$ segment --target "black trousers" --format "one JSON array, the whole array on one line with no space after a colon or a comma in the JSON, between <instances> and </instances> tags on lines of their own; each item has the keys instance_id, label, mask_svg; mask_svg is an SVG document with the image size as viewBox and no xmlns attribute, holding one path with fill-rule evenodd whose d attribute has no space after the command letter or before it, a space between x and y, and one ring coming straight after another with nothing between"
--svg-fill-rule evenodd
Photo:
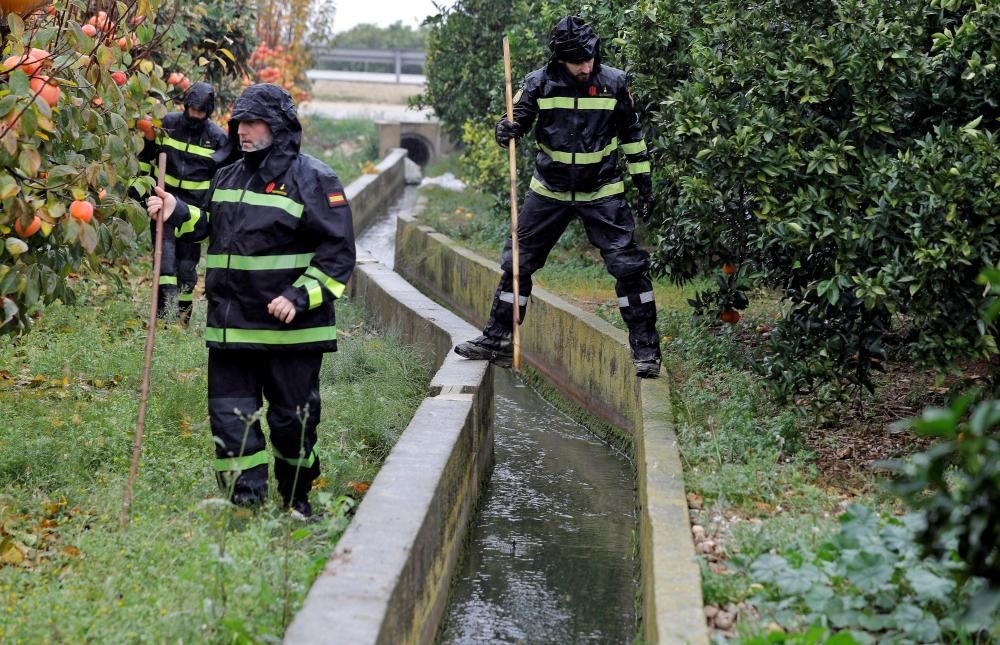
<instances>
[{"instance_id":1,"label":"black trousers","mask_svg":"<svg viewBox=\"0 0 1000 645\"><path fill-rule=\"evenodd\" d=\"M649 255L635 243L635 220L624 198L619 196L594 202L576 203L555 201L528 190L518 220L520 318L523 322L532 286L532 274L543 267L551 250L564 232L573 217L580 217L589 241L599 249L608 271L616 280L616 292L621 313L629 332L629 342L634 358L644 360L659 357L660 353L656 324L656 309L649 270ZM513 323L513 282L511 241L507 240L501 260L502 277L495 294L490 316L482 333L495 338L505 338L511 336Z\"/></svg>"},{"instance_id":2,"label":"black trousers","mask_svg":"<svg viewBox=\"0 0 1000 645\"><path fill-rule=\"evenodd\" d=\"M176 313L185 324L189 321L193 302L193 294L197 281L197 268L201 254L201 244L176 239L171 228L167 227L164 233L161 261L161 274L159 288L157 315L163 317ZM155 248L156 222L150 224L151 242Z\"/></svg>"},{"instance_id":3,"label":"black trousers","mask_svg":"<svg viewBox=\"0 0 1000 645\"><path fill-rule=\"evenodd\" d=\"M323 353L319 352L294 352L209 349L208 400L211 428L215 443L216 460L215 467L221 485L228 489L231 485L233 498L264 500L267 494L269 458L260 422L265 398L267 402L266 413L279 491L286 505L293 499L307 499L311 484L319 476L320 466L315 450L320 411L319 376Z\"/></svg>"}]
</instances>

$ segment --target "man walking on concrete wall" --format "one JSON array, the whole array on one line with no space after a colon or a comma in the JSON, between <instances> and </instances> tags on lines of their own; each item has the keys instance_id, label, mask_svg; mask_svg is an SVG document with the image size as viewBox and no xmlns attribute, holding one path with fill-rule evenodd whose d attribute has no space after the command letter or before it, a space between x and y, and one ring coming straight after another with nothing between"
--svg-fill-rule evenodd
<instances>
[{"instance_id":1,"label":"man walking on concrete wall","mask_svg":"<svg viewBox=\"0 0 1000 645\"><path fill-rule=\"evenodd\" d=\"M495 129L496 143L506 148L511 138L521 138L535 123L534 132L538 150L534 172L518 222L520 319L523 320L532 286L532 274L543 266L548 255L574 216L580 216L590 242L599 249L610 274L615 277L619 308L629 331L629 342L637 376L650 379L659 376L661 358L656 327L656 311L649 269L649 255L634 242L635 220L624 198L625 187L618 164L619 151L624 155L628 171L639 193L638 214L645 219L652 209L651 165L624 71L600 64L600 41L591 27L576 16L562 18L553 29L549 45L553 57L546 66L527 75L514 101L514 122L501 118ZM503 274L495 294L490 316L481 336L456 346L455 352L466 358L488 360L505 368L512 363L513 282L511 243L508 239L500 262Z\"/></svg>"}]
</instances>

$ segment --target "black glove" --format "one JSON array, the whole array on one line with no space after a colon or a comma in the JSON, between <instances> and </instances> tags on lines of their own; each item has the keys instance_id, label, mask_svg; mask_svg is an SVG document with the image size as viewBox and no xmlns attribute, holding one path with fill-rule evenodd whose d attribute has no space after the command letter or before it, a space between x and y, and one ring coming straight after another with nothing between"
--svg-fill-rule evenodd
<instances>
[{"instance_id":1,"label":"black glove","mask_svg":"<svg viewBox=\"0 0 1000 645\"><path fill-rule=\"evenodd\" d=\"M638 217L644 221L649 221L653 212L653 198L652 183L650 175L646 174L632 176L639 194L636 210Z\"/></svg>"},{"instance_id":2,"label":"black glove","mask_svg":"<svg viewBox=\"0 0 1000 645\"><path fill-rule=\"evenodd\" d=\"M507 148L511 139L515 139L519 136L518 125L504 118L497 122L495 130L495 139L500 147Z\"/></svg>"}]
</instances>

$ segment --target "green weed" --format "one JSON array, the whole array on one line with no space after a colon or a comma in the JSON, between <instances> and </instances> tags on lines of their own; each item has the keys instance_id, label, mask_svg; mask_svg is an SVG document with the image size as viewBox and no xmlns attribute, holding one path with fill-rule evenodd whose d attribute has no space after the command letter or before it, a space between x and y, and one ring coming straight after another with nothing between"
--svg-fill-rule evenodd
<instances>
[{"instance_id":1,"label":"green weed","mask_svg":"<svg viewBox=\"0 0 1000 645\"><path fill-rule=\"evenodd\" d=\"M142 461L134 492L130 529L117 529L136 420L145 333L142 316L149 304L85 281L81 307L55 304L41 311L35 330L23 339L0 337L0 638L5 642L269 642L279 640L293 609L297 607L347 524L349 513L425 394L429 370L418 355L366 324L360 306L346 298L337 304L341 351L325 357L321 380L323 411L317 449L325 471L312 492L313 507L326 512L321 522L297 526L275 499L255 515L230 508L220 497L212 473L213 447L206 412L206 351L200 334L205 314L198 309L190 331L169 324L158 331Z\"/></svg>"},{"instance_id":2,"label":"green weed","mask_svg":"<svg viewBox=\"0 0 1000 645\"><path fill-rule=\"evenodd\" d=\"M366 163L376 161L378 154L378 140L377 129L373 121L366 119L352 119L334 120L311 116L301 118L303 130L302 151L315 157L331 166L345 186L361 175L361 169Z\"/></svg>"}]
</instances>

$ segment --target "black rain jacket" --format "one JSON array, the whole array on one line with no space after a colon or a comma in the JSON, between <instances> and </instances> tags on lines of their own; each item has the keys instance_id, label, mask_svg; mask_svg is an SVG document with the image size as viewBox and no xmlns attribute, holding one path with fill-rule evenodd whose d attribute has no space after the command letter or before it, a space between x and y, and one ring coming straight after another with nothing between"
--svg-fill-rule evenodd
<instances>
[{"instance_id":1,"label":"black rain jacket","mask_svg":"<svg viewBox=\"0 0 1000 645\"><path fill-rule=\"evenodd\" d=\"M274 139L270 151L255 170L242 159L218 170L200 207L179 201L171 220L179 239L195 241L209 237L206 280L208 304L206 339L208 347L223 349L336 351L336 330L333 300L341 296L356 264L352 214L338 176L321 161L300 152L301 129L291 97L277 85L257 84L246 89L234 106L230 129L233 133L239 121L261 119L269 125ZM267 311L268 303L281 294L295 303L296 314L290 325L280 321Z\"/></svg>"},{"instance_id":2,"label":"black rain jacket","mask_svg":"<svg viewBox=\"0 0 1000 645\"><path fill-rule=\"evenodd\" d=\"M218 164L213 157L218 155L219 151L227 149L228 138L224 130L210 119L215 103L214 91L210 83L198 82L190 87L184 99L185 111L169 113L164 117L160 134L155 141L147 142L139 157L141 170L154 176L157 172L157 158L160 151L167 153L166 189L185 202L191 204L201 204ZM206 111L209 117L202 120L191 119L187 114L188 107Z\"/></svg>"},{"instance_id":3,"label":"black rain jacket","mask_svg":"<svg viewBox=\"0 0 1000 645\"><path fill-rule=\"evenodd\" d=\"M625 155L628 170L637 184L650 182L651 167L641 125L628 88L626 74L621 70L600 64L599 54L589 81L583 85L570 76L561 62L553 58L548 65L527 75L516 97L513 112L518 134L526 133L533 125L538 150L531 189L544 197L566 202L588 202L622 194L624 186L619 165L619 151Z\"/></svg>"}]
</instances>

